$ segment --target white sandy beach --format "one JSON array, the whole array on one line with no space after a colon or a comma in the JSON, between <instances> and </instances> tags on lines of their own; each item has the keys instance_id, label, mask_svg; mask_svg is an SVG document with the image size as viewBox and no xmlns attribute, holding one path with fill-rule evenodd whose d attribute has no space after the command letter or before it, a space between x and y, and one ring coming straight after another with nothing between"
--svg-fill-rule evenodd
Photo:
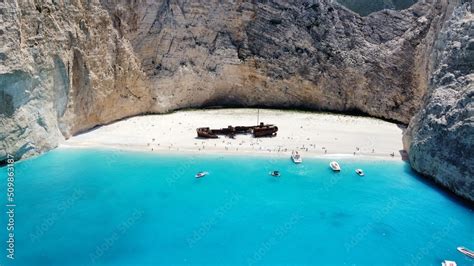
<instances>
[{"instance_id":1,"label":"white sandy beach","mask_svg":"<svg viewBox=\"0 0 474 266\"><path fill-rule=\"evenodd\" d=\"M214 109L212 110L195 110L183 111L162 115L151 115L134 117L113 123L73 137L63 142L59 147L104 147L155 152L217 153L222 154L226 153L280 155L289 156L292 150L297 150L305 157L319 157L323 156L336 157L345 156L368 157L381 157L385 159L401 159L400 150L402 150L402 129L396 124L372 118L333 114L260 109L260 121L278 126L279 130L277 136L272 138L254 138L250 135L238 135L233 139L222 136L218 139L197 139L196 128L200 127L221 128L229 126L244 126L257 125L257 109Z\"/></svg>"}]
</instances>

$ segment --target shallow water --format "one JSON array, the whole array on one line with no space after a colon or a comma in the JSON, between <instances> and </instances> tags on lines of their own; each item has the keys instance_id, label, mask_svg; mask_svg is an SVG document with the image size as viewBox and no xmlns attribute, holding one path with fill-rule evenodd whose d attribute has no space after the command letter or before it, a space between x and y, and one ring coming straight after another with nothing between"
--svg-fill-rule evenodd
<instances>
[{"instance_id":1,"label":"shallow water","mask_svg":"<svg viewBox=\"0 0 474 266\"><path fill-rule=\"evenodd\" d=\"M385 265L439 265L443 259L457 260L458 265L472 265L474 261L457 252L456 246L474 247L474 212L422 180L404 162L338 159L343 169L342 173L333 173L328 167L329 159L306 159L302 165L295 165L285 158L175 155L169 156L107 150L77 149L60 149L15 165L16 214L15 219L15 261L7 260L4 241L2 265L101 265L174 264L252 264ZM194 173L207 170L210 175L195 180ZM354 168L363 168L367 176L361 178L354 173ZM269 177L270 170L281 170L281 178ZM1 168L0 176L6 176L6 168ZM1 185L6 190L6 178L2 178ZM2 237L6 240L7 232L4 228ZM7 219L5 214L3 220L5 229Z\"/></svg>"}]
</instances>

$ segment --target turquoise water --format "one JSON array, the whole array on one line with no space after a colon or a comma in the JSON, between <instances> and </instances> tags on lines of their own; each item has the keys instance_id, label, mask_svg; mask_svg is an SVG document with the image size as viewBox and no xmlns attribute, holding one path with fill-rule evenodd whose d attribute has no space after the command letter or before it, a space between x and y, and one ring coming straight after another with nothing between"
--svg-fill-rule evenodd
<instances>
[{"instance_id":1,"label":"turquoise water","mask_svg":"<svg viewBox=\"0 0 474 266\"><path fill-rule=\"evenodd\" d=\"M248 264L379 265L439 265L443 259L457 260L458 265L473 265L474 261L457 252L456 246L474 247L474 212L420 179L402 162L338 160L344 171L335 174L327 167L329 160L306 159L302 165L294 165L286 158L197 156L160 155L87 149L83 150L56 150L39 157L16 164L15 260L11 261L2 256L2 265L93 265L192 264ZM194 179L194 173L207 170L209 175L201 179ZM277 169L283 174L280 178L272 178L267 172ZM365 169L366 177L359 177L353 171L358 167ZM6 177L6 168L1 168L0 175ZM4 228L0 234L6 240L7 232ZM6 178L2 178L1 186L6 187ZM6 254L6 244L0 249Z\"/></svg>"}]
</instances>

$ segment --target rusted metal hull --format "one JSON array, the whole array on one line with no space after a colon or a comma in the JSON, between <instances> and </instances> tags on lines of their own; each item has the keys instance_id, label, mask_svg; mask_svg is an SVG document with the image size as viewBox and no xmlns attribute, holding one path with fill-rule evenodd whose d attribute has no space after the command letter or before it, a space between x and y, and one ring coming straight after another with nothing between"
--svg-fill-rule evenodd
<instances>
[{"instance_id":1,"label":"rusted metal hull","mask_svg":"<svg viewBox=\"0 0 474 266\"><path fill-rule=\"evenodd\" d=\"M229 126L227 128L215 129L211 129L208 127L199 128L196 130L198 137L203 138L218 138L218 135L225 135L231 137L235 136L237 134L253 134L253 136L257 138L260 137L272 137L276 136L276 132L278 131L278 127L271 125L266 125L260 122L260 125L254 126L239 126L235 127Z\"/></svg>"},{"instance_id":2,"label":"rusted metal hull","mask_svg":"<svg viewBox=\"0 0 474 266\"><path fill-rule=\"evenodd\" d=\"M218 137L213 131L208 128L199 128L196 130L197 132L198 137L203 138L218 138Z\"/></svg>"},{"instance_id":3,"label":"rusted metal hull","mask_svg":"<svg viewBox=\"0 0 474 266\"><path fill-rule=\"evenodd\" d=\"M256 137L272 137L276 136L278 129L278 127L271 125L270 126L260 127L255 127L253 130L253 136Z\"/></svg>"}]
</instances>

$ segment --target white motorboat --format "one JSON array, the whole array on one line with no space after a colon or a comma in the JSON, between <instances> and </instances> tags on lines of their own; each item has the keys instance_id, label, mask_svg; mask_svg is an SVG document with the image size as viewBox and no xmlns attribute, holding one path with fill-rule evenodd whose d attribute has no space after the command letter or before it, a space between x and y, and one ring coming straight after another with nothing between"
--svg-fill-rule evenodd
<instances>
[{"instance_id":1,"label":"white motorboat","mask_svg":"<svg viewBox=\"0 0 474 266\"><path fill-rule=\"evenodd\" d=\"M207 172L199 172L194 176L197 178L201 178L207 175L209 173Z\"/></svg>"},{"instance_id":2,"label":"white motorboat","mask_svg":"<svg viewBox=\"0 0 474 266\"><path fill-rule=\"evenodd\" d=\"M457 266L456 262L454 261L445 260L440 264L443 266Z\"/></svg>"},{"instance_id":3,"label":"white motorboat","mask_svg":"<svg viewBox=\"0 0 474 266\"><path fill-rule=\"evenodd\" d=\"M471 258L474 258L474 251L470 250L465 247L458 247L457 250L467 256Z\"/></svg>"},{"instance_id":4,"label":"white motorboat","mask_svg":"<svg viewBox=\"0 0 474 266\"><path fill-rule=\"evenodd\" d=\"M362 169L357 169L354 171L358 174L356 175L363 176L365 175Z\"/></svg>"},{"instance_id":5,"label":"white motorboat","mask_svg":"<svg viewBox=\"0 0 474 266\"><path fill-rule=\"evenodd\" d=\"M291 157L292 161L296 164L302 163L302 161L303 161L301 156L297 151L293 151Z\"/></svg>"},{"instance_id":6,"label":"white motorboat","mask_svg":"<svg viewBox=\"0 0 474 266\"><path fill-rule=\"evenodd\" d=\"M341 169L338 163L339 162L333 161L329 163L329 165L332 170L335 171L341 171Z\"/></svg>"}]
</instances>

